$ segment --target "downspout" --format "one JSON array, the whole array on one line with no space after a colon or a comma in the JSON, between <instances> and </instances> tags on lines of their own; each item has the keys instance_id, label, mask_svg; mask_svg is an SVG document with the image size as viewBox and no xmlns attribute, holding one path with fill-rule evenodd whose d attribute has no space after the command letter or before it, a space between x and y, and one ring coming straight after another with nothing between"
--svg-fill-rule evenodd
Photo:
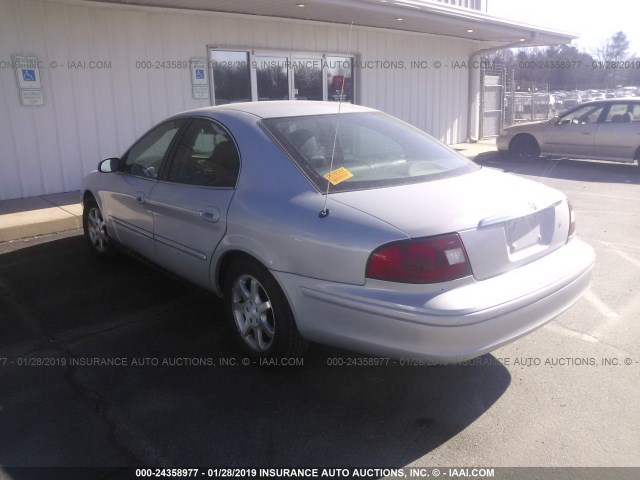
<instances>
[{"instance_id":1,"label":"downspout","mask_svg":"<svg viewBox=\"0 0 640 480\"><path fill-rule=\"evenodd\" d=\"M491 54L503 49L519 47L533 46L522 41L517 41L495 47L483 49L474 52L470 55L469 64L469 97L468 120L468 143L475 143L479 140L480 94L480 79L481 71L480 67L473 68L474 63L482 56ZM532 32L531 41L537 37L537 32Z\"/></svg>"}]
</instances>

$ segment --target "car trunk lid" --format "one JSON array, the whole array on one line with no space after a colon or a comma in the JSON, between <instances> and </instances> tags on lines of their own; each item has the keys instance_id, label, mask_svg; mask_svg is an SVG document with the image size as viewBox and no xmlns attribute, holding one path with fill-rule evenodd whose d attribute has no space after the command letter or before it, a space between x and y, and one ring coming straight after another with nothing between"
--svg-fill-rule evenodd
<instances>
[{"instance_id":1,"label":"car trunk lid","mask_svg":"<svg viewBox=\"0 0 640 480\"><path fill-rule=\"evenodd\" d=\"M452 178L409 185L362 191L345 192L332 194L332 199L341 202L378 218L406 233L411 239L456 232L460 235L471 264L475 279L481 280L495 276L548 254L566 243L570 223L568 206L565 197L559 192L546 186L517 177L483 168L478 171Z\"/></svg>"}]
</instances>

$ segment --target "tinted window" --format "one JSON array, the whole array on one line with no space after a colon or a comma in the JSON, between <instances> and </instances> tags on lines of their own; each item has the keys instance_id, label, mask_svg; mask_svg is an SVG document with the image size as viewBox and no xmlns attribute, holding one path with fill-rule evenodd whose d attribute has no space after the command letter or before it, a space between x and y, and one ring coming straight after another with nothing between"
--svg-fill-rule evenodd
<instances>
[{"instance_id":1,"label":"tinted window","mask_svg":"<svg viewBox=\"0 0 640 480\"><path fill-rule=\"evenodd\" d=\"M170 166L167 180L174 182L203 186L234 187L239 169L238 152L229 134L217 124L205 119L195 119L186 129L181 138Z\"/></svg>"},{"instance_id":2,"label":"tinted window","mask_svg":"<svg viewBox=\"0 0 640 480\"><path fill-rule=\"evenodd\" d=\"M294 98L300 100L310 100L319 101L323 100L322 59L310 58L294 57L291 62L293 70L294 84Z\"/></svg>"},{"instance_id":3,"label":"tinted window","mask_svg":"<svg viewBox=\"0 0 640 480\"><path fill-rule=\"evenodd\" d=\"M131 174L156 179L159 173L162 161L171 143L183 122L183 120L174 120L162 124L154 128L140 139L129 151L126 157L124 171Z\"/></svg>"},{"instance_id":4,"label":"tinted window","mask_svg":"<svg viewBox=\"0 0 640 480\"><path fill-rule=\"evenodd\" d=\"M256 71L257 92L259 101L270 100L285 100L289 98L288 57L262 56L254 58L254 64Z\"/></svg>"},{"instance_id":5,"label":"tinted window","mask_svg":"<svg viewBox=\"0 0 640 480\"><path fill-rule=\"evenodd\" d=\"M352 103L353 101L353 62L351 57L326 57L327 75L327 101L339 101L342 97L342 101Z\"/></svg>"},{"instance_id":6,"label":"tinted window","mask_svg":"<svg viewBox=\"0 0 640 480\"><path fill-rule=\"evenodd\" d=\"M249 62L248 52L226 51L221 51L213 50L211 53L211 58L213 69L213 75L215 104L219 105L237 102L251 101L251 92Z\"/></svg>"},{"instance_id":7,"label":"tinted window","mask_svg":"<svg viewBox=\"0 0 640 480\"><path fill-rule=\"evenodd\" d=\"M331 177L332 182L331 191L342 191L416 183L465 173L479 168L475 164L456 154L425 133L407 124L382 113L348 113L339 116L338 133L335 144L335 153ZM320 192L325 190L329 175L338 115L308 116L266 119L261 121Z\"/></svg>"}]
</instances>

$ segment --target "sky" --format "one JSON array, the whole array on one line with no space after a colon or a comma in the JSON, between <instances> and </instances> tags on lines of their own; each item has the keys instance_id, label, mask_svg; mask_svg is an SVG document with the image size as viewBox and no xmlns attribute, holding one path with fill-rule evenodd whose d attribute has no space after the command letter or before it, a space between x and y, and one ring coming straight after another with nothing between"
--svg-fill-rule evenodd
<instances>
[{"instance_id":1,"label":"sky","mask_svg":"<svg viewBox=\"0 0 640 480\"><path fill-rule=\"evenodd\" d=\"M638 24L640 17L640 0L602 0L598 1L576 0L487 0L487 13L532 24L566 31L578 34L582 37L571 44L590 53L617 31L623 31L630 41L630 53L640 54L640 31Z\"/></svg>"}]
</instances>

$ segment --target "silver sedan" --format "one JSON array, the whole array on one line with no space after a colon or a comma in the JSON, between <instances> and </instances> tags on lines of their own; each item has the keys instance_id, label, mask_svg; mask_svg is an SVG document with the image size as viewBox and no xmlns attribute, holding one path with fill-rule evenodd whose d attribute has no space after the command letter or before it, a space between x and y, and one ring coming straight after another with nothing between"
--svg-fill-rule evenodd
<instances>
[{"instance_id":1,"label":"silver sedan","mask_svg":"<svg viewBox=\"0 0 640 480\"><path fill-rule=\"evenodd\" d=\"M225 315L240 346L254 358L296 356L303 352L309 340L382 356L409 357L448 362L479 356L533 331L572 305L588 287L594 259L593 250L576 236L574 212L564 194L539 184L477 166L416 128L378 111L345 103L339 115L337 103L293 101L235 104L183 112L164 121L145 134L122 157L103 160L83 181L84 234L93 253L106 259L124 248L224 298Z\"/></svg>"},{"instance_id":2,"label":"silver sedan","mask_svg":"<svg viewBox=\"0 0 640 480\"><path fill-rule=\"evenodd\" d=\"M498 150L505 152L516 158L535 158L541 155L549 157L594 159L632 163L636 161L640 162L640 98L617 99L597 101L583 103L548 121L523 124L505 128L496 140Z\"/></svg>"}]
</instances>

